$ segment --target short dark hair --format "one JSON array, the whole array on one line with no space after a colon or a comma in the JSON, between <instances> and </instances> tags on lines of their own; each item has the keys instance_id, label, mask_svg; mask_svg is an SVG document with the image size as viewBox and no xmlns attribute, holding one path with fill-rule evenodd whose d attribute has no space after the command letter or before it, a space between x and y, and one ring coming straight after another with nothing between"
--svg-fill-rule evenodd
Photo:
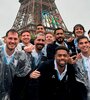
<instances>
[{"instance_id":1,"label":"short dark hair","mask_svg":"<svg viewBox=\"0 0 90 100\"><path fill-rule=\"evenodd\" d=\"M63 30L63 32L65 32L63 28L57 28L54 30L54 34L56 34L56 31L59 30Z\"/></svg>"},{"instance_id":2,"label":"short dark hair","mask_svg":"<svg viewBox=\"0 0 90 100\"><path fill-rule=\"evenodd\" d=\"M20 34L21 35L26 32L30 33L30 31L28 30L22 30Z\"/></svg>"},{"instance_id":3,"label":"short dark hair","mask_svg":"<svg viewBox=\"0 0 90 100\"><path fill-rule=\"evenodd\" d=\"M18 31L14 29L9 29L6 33L6 37L7 37L9 32L16 33L18 34Z\"/></svg>"},{"instance_id":4,"label":"short dark hair","mask_svg":"<svg viewBox=\"0 0 90 100\"><path fill-rule=\"evenodd\" d=\"M83 39L87 39L89 43L89 39L85 36L80 36L77 40L78 44L80 40Z\"/></svg>"},{"instance_id":5,"label":"short dark hair","mask_svg":"<svg viewBox=\"0 0 90 100\"><path fill-rule=\"evenodd\" d=\"M55 50L55 55L57 51L60 50L64 50L68 52L69 54L69 49L67 47L63 46L58 46Z\"/></svg>"},{"instance_id":6,"label":"short dark hair","mask_svg":"<svg viewBox=\"0 0 90 100\"><path fill-rule=\"evenodd\" d=\"M75 28L77 27L81 27L85 33L85 30L83 26L84 25L78 24L76 24L73 29L73 33L75 34Z\"/></svg>"},{"instance_id":7,"label":"short dark hair","mask_svg":"<svg viewBox=\"0 0 90 100\"><path fill-rule=\"evenodd\" d=\"M43 24L37 24L37 26L35 27L42 26L45 28Z\"/></svg>"},{"instance_id":8,"label":"short dark hair","mask_svg":"<svg viewBox=\"0 0 90 100\"><path fill-rule=\"evenodd\" d=\"M42 26L44 29L45 30L46 30L45 26L42 24L37 24L36 26L36 30L38 26Z\"/></svg>"}]
</instances>

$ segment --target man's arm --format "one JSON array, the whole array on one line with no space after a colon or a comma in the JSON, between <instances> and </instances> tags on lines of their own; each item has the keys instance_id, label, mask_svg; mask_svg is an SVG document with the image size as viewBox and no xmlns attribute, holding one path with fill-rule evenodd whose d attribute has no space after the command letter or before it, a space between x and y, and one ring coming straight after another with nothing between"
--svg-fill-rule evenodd
<instances>
[{"instance_id":1,"label":"man's arm","mask_svg":"<svg viewBox=\"0 0 90 100\"><path fill-rule=\"evenodd\" d=\"M18 56L16 60L18 59L18 62L16 68L16 75L20 77L26 76L31 70L31 64L32 60L31 62L31 56L29 56L24 52L19 51L17 55Z\"/></svg>"}]
</instances>

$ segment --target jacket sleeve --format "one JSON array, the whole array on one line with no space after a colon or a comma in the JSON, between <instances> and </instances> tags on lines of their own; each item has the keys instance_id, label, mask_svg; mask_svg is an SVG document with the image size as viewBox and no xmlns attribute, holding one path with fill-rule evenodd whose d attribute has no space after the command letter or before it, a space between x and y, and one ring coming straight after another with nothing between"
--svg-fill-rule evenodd
<instances>
[{"instance_id":1,"label":"jacket sleeve","mask_svg":"<svg viewBox=\"0 0 90 100\"><path fill-rule=\"evenodd\" d=\"M16 74L18 77L22 77L27 75L31 70L31 56L23 52L19 52L18 55L19 55L18 60L17 66L16 69Z\"/></svg>"}]
</instances>

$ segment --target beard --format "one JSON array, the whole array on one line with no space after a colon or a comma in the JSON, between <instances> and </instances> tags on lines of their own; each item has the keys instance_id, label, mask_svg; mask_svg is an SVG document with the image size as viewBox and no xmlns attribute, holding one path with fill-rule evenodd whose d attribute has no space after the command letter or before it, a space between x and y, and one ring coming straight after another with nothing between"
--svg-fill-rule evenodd
<instances>
[{"instance_id":1,"label":"beard","mask_svg":"<svg viewBox=\"0 0 90 100\"><path fill-rule=\"evenodd\" d=\"M64 40L64 38L58 38L57 41L59 44L63 44L62 43Z\"/></svg>"},{"instance_id":2,"label":"beard","mask_svg":"<svg viewBox=\"0 0 90 100\"><path fill-rule=\"evenodd\" d=\"M7 48L10 52L11 51L15 50L15 48L16 46L12 48L11 46L11 49L8 45Z\"/></svg>"},{"instance_id":3,"label":"beard","mask_svg":"<svg viewBox=\"0 0 90 100\"><path fill-rule=\"evenodd\" d=\"M57 61L58 66L62 68L66 66L66 65L67 64L64 60L62 64L62 61Z\"/></svg>"},{"instance_id":4,"label":"beard","mask_svg":"<svg viewBox=\"0 0 90 100\"><path fill-rule=\"evenodd\" d=\"M37 44L36 48L39 50L42 50L44 46L43 44Z\"/></svg>"}]
</instances>

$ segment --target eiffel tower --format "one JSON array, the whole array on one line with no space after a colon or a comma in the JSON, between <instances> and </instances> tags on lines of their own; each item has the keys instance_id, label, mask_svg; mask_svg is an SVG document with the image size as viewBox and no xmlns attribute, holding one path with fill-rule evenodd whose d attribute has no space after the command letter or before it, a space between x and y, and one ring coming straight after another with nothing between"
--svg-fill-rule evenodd
<instances>
[{"instance_id":1,"label":"eiffel tower","mask_svg":"<svg viewBox=\"0 0 90 100\"><path fill-rule=\"evenodd\" d=\"M14 28L19 31L24 30L22 29L27 29L34 33L36 28L36 25L39 24L43 24L45 26L46 30L47 31L51 31L55 29L56 28L60 27L64 29L66 31L68 31L66 25L65 25L63 20L59 12L55 3L55 0L19 0L20 4L21 4L15 20L13 25L12 28Z\"/></svg>"}]
</instances>

